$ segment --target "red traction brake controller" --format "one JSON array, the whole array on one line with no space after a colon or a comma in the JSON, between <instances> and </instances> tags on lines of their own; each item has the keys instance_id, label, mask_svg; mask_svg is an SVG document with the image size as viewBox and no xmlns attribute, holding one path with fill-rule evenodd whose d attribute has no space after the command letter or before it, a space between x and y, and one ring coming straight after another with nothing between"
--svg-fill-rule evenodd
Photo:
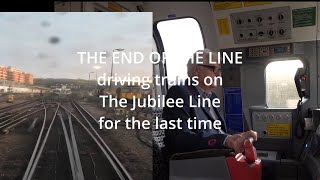
<instances>
[{"instance_id":1,"label":"red traction brake controller","mask_svg":"<svg viewBox=\"0 0 320 180\"><path fill-rule=\"evenodd\" d=\"M245 179L256 180L260 180L262 175L261 170L262 172L262 166L261 159L258 159L255 147L253 145L253 138L249 138L249 139L244 141L244 145L245 151L244 150L245 155L241 154L243 153L238 153L238 154L234 156L230 156L226 157L226 160L230 175L232 180L241 180Z\"/></svg>"}]
</instances>

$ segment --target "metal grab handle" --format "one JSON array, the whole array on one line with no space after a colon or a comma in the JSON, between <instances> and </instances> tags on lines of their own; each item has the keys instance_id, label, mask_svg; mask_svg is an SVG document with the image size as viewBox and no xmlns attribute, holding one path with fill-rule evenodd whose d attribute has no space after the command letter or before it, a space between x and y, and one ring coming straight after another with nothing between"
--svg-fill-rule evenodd
<instances>
[{"instance_id":1,"label":"metal grab handle","mask_svg":"<svg viewBox=\"0 0 320 180\"><path fill-rule=\"evenodd\" d=\"M251 137L248 138L248 139L244 141L244 145L245 151L246 160L249 164L255 162L257 158L257 155L255 147L253 145L254 139Z\"/></svg>"}]
</instances>

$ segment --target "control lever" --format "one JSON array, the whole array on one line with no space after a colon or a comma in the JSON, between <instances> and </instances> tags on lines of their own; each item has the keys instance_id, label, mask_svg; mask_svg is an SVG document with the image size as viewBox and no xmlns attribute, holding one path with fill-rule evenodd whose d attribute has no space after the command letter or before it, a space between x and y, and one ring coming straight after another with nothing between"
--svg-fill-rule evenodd
<instances>
[{"instance_id":1,"label":"control lever","mask_svg":"<svg viewBox=\"0 0 320 180\"><path fill-rule=\"evenodd\" d=\"M238 153L236 156L226 157L227 164L231 178L233 180L241 180L245 179L256 180L261 180L262 178L262 166L261 159L257 158L257 155L255 147L253 145L254 139L251 137L247 139L244 142L245 155L241 154L243 153Z\"/></svg>"},{"instance_id":2,"label":"control lever","mask_svg":"<svg viewBox=\"0 0 320 180\"><path fill-rule=\"evenodd\" d=\"M257 159L257 156L256 149L253 145L254 139L251 137L244 141L245 154L246 158L247 159L245 159L248 164L254 163Z\"/></svg>"}]
</instances>

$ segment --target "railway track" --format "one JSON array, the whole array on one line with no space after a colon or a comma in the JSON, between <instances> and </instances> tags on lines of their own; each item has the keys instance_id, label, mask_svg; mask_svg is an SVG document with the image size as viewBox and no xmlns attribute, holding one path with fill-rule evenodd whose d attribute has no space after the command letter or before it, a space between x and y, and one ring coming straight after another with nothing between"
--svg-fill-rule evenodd
<instances>
[{"instance_id":1,"label":"railway track","mask_svg":"<svg viewBox=\"0 0 320 180\"><path fill-rule=\"evenodd\" d=\"M11 164L12 171L15 170L21 174L9 174L5 172L1 172L2 167L0 166L0 179L20 179L24 180L39 179L50 179L61 180L65 179L82 180L116 179L123 180L131 180L132 178L122 164L101 137L97 131L98 129L97 122L91 114L85 109L74 101L70 102L66 101L56 101L53 99L44 99L16 105L5 109L0 109L0 112L10 112L10 114L0 114L0 130L4 133L0 135L0 142L7 138L9 143L11 137L19 135L19 137L28 138L28 144L21 143L24 148L23 157L18 164L4 156L0 158L0 162L3 158L5 164ZM12 144L10 147L16 148L20 144ZM11 159L15 158L13 154L10 154ZM33 132L28 134L27 132Z\"/></svg>"},{"instance_id":2,"label":"railway track","mask_svg":"<svg viewBox=\"0 0 320 180\"><path fill-rule=\"evenodd\" d=\"M21 103L8 106L0 109L0 115L2 115L6 113L6 112L16 108L30 104L40 100L41 99L36 99L32 100L26 101L22 103Z\"/></svg>"},{"instance_id":3,"label":"railway track","mask_svg":"<svg viewBox=\"0 0 320 180\"><path fill-rule=\"evenodd\" d=\"M152 149L153 146L152 141L145 137L144 137L142 133L141 134L142 129L136 127L135 130L135 135L138 140L147 147L151 149ZM122 110L125 109L128 111L131 111L128 109L131 109L133 105L129 103L128 102L128 107L126 108L118 108ZM124 121L123 121L119 123L118 122L118 126L123 126L125 127L126 125ZM107 119L111 119L115 120L113 118L107 117L105 118ZM92 117L90 118L93 118L98 124L98 121ZM115 113L117 113L116 111ZM126 116L125 114L124 116Z\"/></svg>"},{"instance_id":4,"label":"railway track","mask_svg":"<svg viewBox=\"0 0 320 180\"><path fill-rule=\"evenodd\" d=\"M90 157L92 161L94 172L93 176L95 176L98 180L105 176L109 177L113 177L111 179L129 180L133 179L115 155L107 144L106 144L97 131L98 131L97 120L85 109L80 105L74 101L71 104L80 118L77 117L75 113L73 113L66 108L64 108L66 112L70 113L70 115L76 120L86 133L87 134L84 138L79 138L82 142L83 143L78 143L84 146L81 147L81 152L86 152ZM84 142L83 141L87 138L85 137L91 137L91 140L93 140L97 146L93 149L89 144L88 146L88 141ZM79 132L76 134L80 136L86 134L83 132ZM103 159L106 159L108 163L104 163ZM81 128L77 128L79 131Z\"/></svg>"}]
</instances>

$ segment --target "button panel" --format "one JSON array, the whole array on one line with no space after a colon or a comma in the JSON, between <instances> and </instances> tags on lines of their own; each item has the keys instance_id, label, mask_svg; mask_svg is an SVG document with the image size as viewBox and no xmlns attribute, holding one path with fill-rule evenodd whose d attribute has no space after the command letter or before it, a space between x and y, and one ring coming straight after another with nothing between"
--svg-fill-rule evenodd
<instances>
[{"instance_id":1,"label":"button panel","mask_svg":"<svg viewBox=\"0 0 320 180\"><path fill-rule=\"evenodd\" d=\"M260 57L277 56L287 55L291 54L292 50L291 45L289 44L281 44L279 45L262 46L254 47L249 47L248 50L248 57Z\"/></svg>"},{"instance_id":2,"label":"button panel","mask_svg":"<svg viewBox=\"0 0 320 180\"><path fill-rule=\"evenodd\" d=\"M255 47L249 48L249 52L248 56L251 57L266 57L270 55L269 52L269 47L267 46L263 46L265 47Z\"/></svg>"},{"instance_id":3,"label":"button panel","mask_svg":"<svg viewBox=\"0 0 320 180\"><path fill-rule=\"evenodd\" d=\"M238 44L252 42L260 42L276 40L280 40L291 39L291 14L290 7L277 7L279 8L274 8L243 12L234 13L230 15L232 30L234 33L234 40L235 44Z\"/></svg>"},{"instance_id":4,"label":"button panel","mask_svg":"<svg viewBox=\"0 0 320 180\"><path fill-rule=\"evenodd\" d=\"M292 128L292 113L290 112L262 112L258 111L260 112L252 112L252 118L253 130L257 132L258 136L258 137L269 138L283 138L288 139L286 138L291 138Z\"/></svg>"}]
</instances>

